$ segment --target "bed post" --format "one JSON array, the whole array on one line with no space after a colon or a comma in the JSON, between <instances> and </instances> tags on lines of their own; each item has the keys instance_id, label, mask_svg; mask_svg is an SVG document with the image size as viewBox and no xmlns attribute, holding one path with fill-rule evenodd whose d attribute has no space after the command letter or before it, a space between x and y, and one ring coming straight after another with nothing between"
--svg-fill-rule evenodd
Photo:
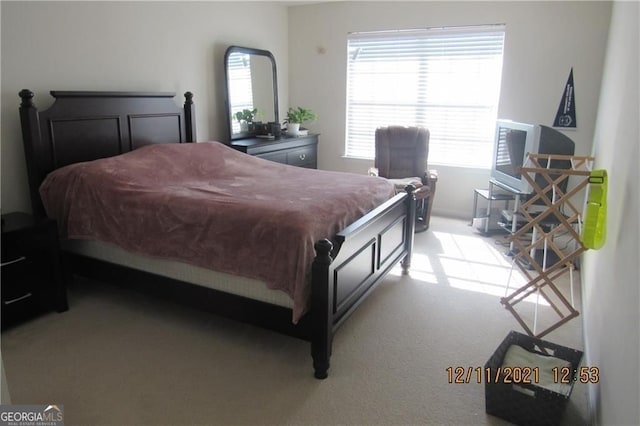
<instances>
[{"instance_id":1,"label":"bed post","mask_svg":"<svg viewBox=\"0 0 640 426\"><path fill-rule=\"evenodd\" d=\"M196 136L195 113L195 107L193 101L193 93L188 91L184 95L185 99L184 106L184 110L186 133L186 142L196 142Z\"/></svg>"},{"instance_id":2,"label":"bed post","mask_svg":"<svg viewBox=\"0 0 640 426\"><path fill-rule=\"evenodd\" d=\"M41 204L38 190L42 177L38 176L38 171L40 168L37 163L41 161L41 156L37 153L41 152L41 139L38 110L33 101L34 93L28 89L24 89L19 92L20 99L22 99L19 110L23 140L23 146L25 153L29 187L31 196L32 210L33 215L37 217L42 217L46 215L42 204Z\"/></svg>"},{"instance_id":3,"label":"bed post","mask_svg":"<svg viewBox=\"0 0 640 426\"><path fill-rule=\"evenodd\" d=\"M409 184L404 188L408 195L405 200L408 214L406 231L407 253L403 260L401 261L402 271L403 274L408 274L411 266L411 262L414 240L414 236L416 216L416 202L415 191L416 189L414 185Z\"/></svg>"},{"instance_id":4,"label":"bed post","mask_svg":"<svg viewBox=\"0 0 640 426\"><path fill-rule=\"evenodd\" d=\"M311 323L311 353L313 360L314 376L319 379L324 379L328 377L328 371L330 364L330 359L333 333L332 326L332 311L333 289L330 283L329 275L329 271L332 260L330 255L333 245L329 240L325 239L315 243L316 256L313 262L312 268Z\"/></svg>"}]
</instances>

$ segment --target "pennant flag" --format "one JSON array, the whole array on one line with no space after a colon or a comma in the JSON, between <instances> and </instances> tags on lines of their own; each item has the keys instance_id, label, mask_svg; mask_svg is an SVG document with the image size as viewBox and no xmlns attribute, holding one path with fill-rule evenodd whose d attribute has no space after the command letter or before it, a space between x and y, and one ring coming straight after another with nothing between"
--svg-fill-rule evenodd
<instances>
[{"instance_id":1,"label":"pennant flag","mask_svg":"<svg viewBox=\"0 0 640 426\"><path fill-rule=\"evenodd\" d=\"M559 107L556 116L553 127L572 128L576 128L575 94L574 93L573 68L571 69Z\"/></svg>"}]
</instances>

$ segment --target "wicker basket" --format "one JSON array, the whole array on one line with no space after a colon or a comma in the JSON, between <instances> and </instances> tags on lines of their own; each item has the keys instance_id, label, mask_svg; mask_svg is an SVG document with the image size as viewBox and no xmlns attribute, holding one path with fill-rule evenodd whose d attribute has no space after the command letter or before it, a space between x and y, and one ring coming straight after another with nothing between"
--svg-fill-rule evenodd
<instances>
[{"instance_id":1,"label":"wicker basket","mask_svg":"<svg viewBox=\"0 0 640 426\"><path fill-rule=\"evenodd\" d=\"M572 391L576 371L584 354L580 351L568 348L517 332L511 331L492 355L485 365L486 378L485 383L485 395L486 413L503 419L518 425L558 425L561 421L569 399L571 391L566 395L552 391L536 385L534 380L530 383L504 383L505 375L501 373L496 381L497 368L502 366L505 355L511 345L519 345L528 351L543 355L549 355L570 362L572 374L570 384Z\"/></svg>"}]
</instances>

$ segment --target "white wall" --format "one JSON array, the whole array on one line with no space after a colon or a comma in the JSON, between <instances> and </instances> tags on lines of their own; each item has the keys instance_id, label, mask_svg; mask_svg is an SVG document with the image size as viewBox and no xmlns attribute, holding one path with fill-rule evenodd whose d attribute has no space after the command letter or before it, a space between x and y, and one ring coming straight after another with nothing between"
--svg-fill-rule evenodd
<instances>
[{"instance_id":1,"label":"white wall","mask_svg":"<svg viewBox=\"0 0 640 426\"><path fill-rule=\"evenodd\" d=\"M566 132L577 144L577 155L590 154L611 6L608 2L391 2L360 2L356 1L306 5L289 8L290 104L311 107L321 118L309 127L321 133L319 148L319 168L364 173L373 162L344 158L347 33L357 31L502 23L507 24L502 87L498 117L552 125L570 69L574 68L578 130ZM429 164L439 171L440 178L434 204L434 213L465 217L470 215L473 189L486 187L490 171L455 168Z\"/></svg>"},{"instance_id":2,"label":"white wall","mask_svg":"<svg viewBox=\"0 0 640 426\"><path fill-rule=\"evenodd\" d=\"M1 104L1 211L30 210L26 170L18 115L19 91L24 88L35 91L35 104L42 109L53 103L49 90L176 91L176 102L181 104L183 92L193 91L197 113L197 135L199 141L227 138L223 110L223 57L225 49L232 44L269 50L274 54L278 67L278 85L281 99L288 100L288 50L287 7L275 2L3 2L1 6L2 69Z\"/></svg>"},{"instance_id":3,"label":"white wall","mask_svg":"<svg viewBox=\"0 0 640 426\"><path fill-rule=\"evenodd\" d=\"M607 169L609 178L608 199L607 242L601 250L585 252L582 273L586 365L600 367L600 382L589 389L596 424L611 426L640 424L640 287L640 222L640 176L638 172L640 157L639 96L640 8L638 2L616 2L613 9L601 97L594 140L595 167Z\"/></svg>"}]
</instances>

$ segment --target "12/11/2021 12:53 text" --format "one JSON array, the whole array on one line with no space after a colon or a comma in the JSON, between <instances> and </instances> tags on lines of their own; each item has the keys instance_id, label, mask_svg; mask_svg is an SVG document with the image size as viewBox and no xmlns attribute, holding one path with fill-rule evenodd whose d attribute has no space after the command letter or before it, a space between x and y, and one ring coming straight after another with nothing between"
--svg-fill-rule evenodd
<instances>
[{"instance_id":1,"label":"12/11/2021 12:53 text","mask_svg":"<svg viewBox=\"0 0 640 426\"><path fill-rule=\"evenodd\" d=\"M495 368L451 366L446 368L447 378L449 384L489 383L539 384L540 379L540 367L499 367ZM582 383L597 383L599 380L599 367L581 367L572 374L572 370L567 367L554 367L551 372L553 376L554 383L569 383L572 381L579 381Z\"/></svg>"}]
</instances>

